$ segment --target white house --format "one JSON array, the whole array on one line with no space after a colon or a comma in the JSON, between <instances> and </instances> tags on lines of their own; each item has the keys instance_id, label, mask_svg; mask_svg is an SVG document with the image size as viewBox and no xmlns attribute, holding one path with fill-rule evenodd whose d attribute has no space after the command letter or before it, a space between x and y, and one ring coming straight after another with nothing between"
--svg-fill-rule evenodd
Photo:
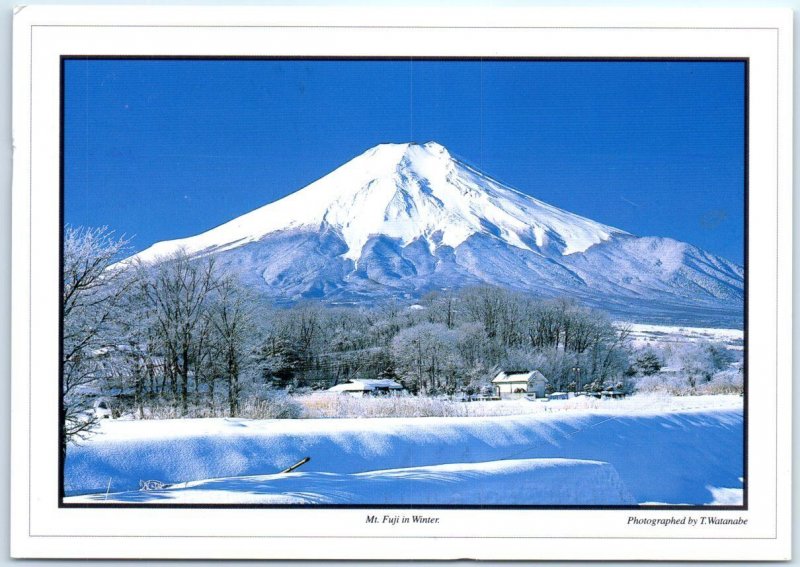
<instances>
[{"instance_id":1,"label":"white house","mask_svg":"<svg viewBox=\"0 0 800 567\"><path fill-rule=\"evenodd\" d=\"M499 372L492 382L496 396L505 399L519 398L525 396L540 398L545 397L545 390L548 380L537 370L529 372L513 373Z\"/></svg>"},{"instance_id":2,"label":"white house","mask_svg":"<svg viewBox=\"0 0 800 567\"><path fill-rule=\"evenodd\" d=\"M339 384L328 389L329 392L335 392L347 394L356 397L361 397L369 395L384 395L401 391L404 387L390 379L354 379L346 383Z\"/></svg>"}]
</instances>

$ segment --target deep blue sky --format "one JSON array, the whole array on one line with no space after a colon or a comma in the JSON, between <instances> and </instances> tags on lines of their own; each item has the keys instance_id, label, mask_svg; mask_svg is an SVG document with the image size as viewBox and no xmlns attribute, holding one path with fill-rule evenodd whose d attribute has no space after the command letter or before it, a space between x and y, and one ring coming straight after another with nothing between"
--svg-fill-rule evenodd
<instances>
[{"instance_id":1,"label":"deep blue sky","mask_svg":"<svg viewBox=\"0 0 800 567\"><path fill-rule=\"evenodd\" d=\"M734 62L348 61L136 61L70 60L65 63L65 221L72 225L107 226L134 237L133 245L138 251L159 240L192 236L297 190L377 143L436 140L461 158L507 184L557 206L638 235L671 236L742 264L743 257L743 154L744 64Z\"/></svg>"}]
</instances>

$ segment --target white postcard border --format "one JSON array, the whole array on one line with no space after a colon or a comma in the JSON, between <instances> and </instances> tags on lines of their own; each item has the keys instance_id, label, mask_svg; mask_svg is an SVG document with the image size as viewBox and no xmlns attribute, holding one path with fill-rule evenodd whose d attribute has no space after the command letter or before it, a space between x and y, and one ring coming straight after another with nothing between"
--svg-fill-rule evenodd
<instances>
[{"instance_id":1,"label":"white postcard border","mask_svg":"<svg viewBox=\"0 0 800 567\"><path fill-rule=\"evenodd\" d=\"M27 7L16 14L14 45L14 181L12 213L12 552L15 556L44 557L428 558L565 559L776 559L788 557L790 547L791 309L791 12L784 10L726 11L470 9L462 10L191 8L99 8ZM58 371L59 75L61 55L350 56L667 57L749 58L750 84L749 339L748 511L714 511L716 517L748 517L747 526L633 528L626 524L627 517L701 516L709 512L672 510L435 510L441 522L433 527L365 525L366 515L385 511L360 509L66 509L57 507L57 387L53 384Z\"/></svg>"}]
</instances>

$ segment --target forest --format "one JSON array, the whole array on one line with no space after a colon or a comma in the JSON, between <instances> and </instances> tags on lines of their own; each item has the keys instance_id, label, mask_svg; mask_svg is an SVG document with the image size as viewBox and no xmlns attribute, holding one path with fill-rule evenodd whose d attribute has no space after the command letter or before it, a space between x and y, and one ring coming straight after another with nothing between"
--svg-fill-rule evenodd
<instances>
[{"instance_id":1,"label":"forest","mask_svg":"<svg viewBox=\"0 0 800 567\"><path fill-rule=\"evenodd\" d=\"M607 315L566 298L545 300L493 287L440 290L416 300L400 300L374 305L332 305L318 301L300 301L288 307L268 304L239 282L234 274L220 272L211 256L192 259L182 252L151 266L123 261L129 242L106 228L66 227L64 236L61 408L65 442L87 435L97 421L91 410L99 399L114 399L114 414L146 419L154 407L169 407L176 418L209 415L241 416L255 403L283 395L325 389L354 378L390 378L402 384L409 395L463 397L490 392L490 380L500 370L540 370L547 378L549 391L599 391L605 388L659 390L680 394L703 392L711 383L731 392L741 391L741 369L734 369L735 355L716 343L640 348L632 346L627 326L613 323ZM668 365L681 370L675 375L662 372Z\"/></svg>"}]
</instances>

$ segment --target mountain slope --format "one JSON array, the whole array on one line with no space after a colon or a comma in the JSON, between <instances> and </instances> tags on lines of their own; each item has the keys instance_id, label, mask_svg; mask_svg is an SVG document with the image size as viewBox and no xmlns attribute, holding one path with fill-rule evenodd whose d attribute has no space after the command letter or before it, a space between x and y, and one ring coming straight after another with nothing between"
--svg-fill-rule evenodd
<instances>
[{"instance_id":1,"label":"mountain slope","mask_svg":"<svg viewBox=\"0 0 800 567\"><path fill-rule=\"evenodd\" d=\"M710 324L742 324L743 268L685 243L666 238L650 237L640 238L552 206L506 186L452 157L441 144L385 144L376 146L303 189L206 232L190 238L158 243L135 256L145 262L155 262L181 249L194 256L215 255L223 268L240 273L243 279L276 300L290 302L310 297L339 302L371 301L389 297L413 298L432 290L483 284L497 285L547 297L570 295L629 319Z\"/></svg>"}]
</instances>

